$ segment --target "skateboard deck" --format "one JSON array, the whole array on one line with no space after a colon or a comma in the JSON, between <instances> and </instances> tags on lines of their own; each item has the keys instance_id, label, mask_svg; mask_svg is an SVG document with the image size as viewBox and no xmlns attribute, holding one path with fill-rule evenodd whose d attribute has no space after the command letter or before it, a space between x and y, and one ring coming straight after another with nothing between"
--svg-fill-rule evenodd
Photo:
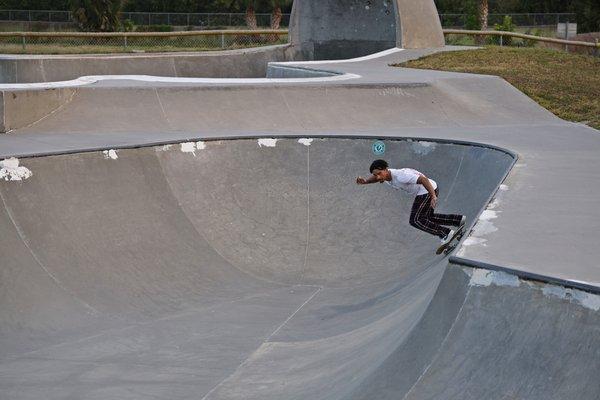
<instances>
[{"instance_id":1,"label":"skateboard deck","mask_svg":"<svg viewBox=\"0 0 600 400\"><path fill-rule=\"evenodd\" d=\"M462 238L464 234L465 227L463 226L459 227L452 237L447 243L442 245L436 250L436 254L440 255L443 251L445 253L443 254L448 254L455 249L458 244Z\"/></svg>"}]
</instances>

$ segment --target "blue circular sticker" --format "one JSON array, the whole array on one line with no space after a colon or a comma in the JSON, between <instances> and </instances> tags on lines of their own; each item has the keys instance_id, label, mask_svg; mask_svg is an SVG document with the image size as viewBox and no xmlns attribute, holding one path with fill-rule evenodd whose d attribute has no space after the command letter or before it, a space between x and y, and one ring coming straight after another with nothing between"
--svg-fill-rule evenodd
<instances>
[{"instance_id":1,"label":"blue circular sticker","mask_svg":"<svg viewBox=\"0 0 600 400\"><path fill-rule=\"evenodd\" d=\"M372 145L372 150L375 155L381 155L385 153L385 143L384 143L381 141L375 141Z\"/></svg>"}]
</instances>

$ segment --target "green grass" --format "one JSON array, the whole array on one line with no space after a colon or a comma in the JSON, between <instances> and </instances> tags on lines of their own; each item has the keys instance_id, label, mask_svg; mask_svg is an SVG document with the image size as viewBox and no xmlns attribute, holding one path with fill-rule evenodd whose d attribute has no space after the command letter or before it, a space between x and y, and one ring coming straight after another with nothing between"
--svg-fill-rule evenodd
<instances>
[{"instance_id":1,"label":"green grass","mask_svg":"<svg viewBox=\"0 0 600 400\"><path fill-rule=\"evenodd\" d=\"M584 123L600 130L600 58L586 55L571 54L554 50L534 48L516 48L491 46L482 49L439 53L395 66L494 75L500 76L557 116L565 120Z\"/></svg>"}]
</instances>

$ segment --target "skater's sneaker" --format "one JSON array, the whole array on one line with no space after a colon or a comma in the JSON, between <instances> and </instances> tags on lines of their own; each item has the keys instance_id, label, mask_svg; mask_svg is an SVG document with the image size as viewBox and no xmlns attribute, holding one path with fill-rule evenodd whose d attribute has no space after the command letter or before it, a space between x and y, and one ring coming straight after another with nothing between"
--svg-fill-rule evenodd
<instances>
[{"instance_id":1,"label":"skater's sneaker","mask_svg":"<svg viewBox=\"0 0 600 400\"><path fill-rule=\"evenodd\" d=\"M445 237L441 239L441 244L444 245L445 245L450 242L453 237L455 233L454 229L453 231L452 229Z\"/></svg>"}]
</instances>

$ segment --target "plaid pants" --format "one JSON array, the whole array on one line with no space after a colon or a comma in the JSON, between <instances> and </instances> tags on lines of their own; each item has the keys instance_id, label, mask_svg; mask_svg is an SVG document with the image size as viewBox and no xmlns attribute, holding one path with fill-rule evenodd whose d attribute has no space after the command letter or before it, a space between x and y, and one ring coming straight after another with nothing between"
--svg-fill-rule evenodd
<instances>
[{"instance_id":1,"label":"plaid pants","mask_svg":"<svg viewBox=\"0 0 600 400\"><path fill-rule=\"evenodd\" d=\"M410 219L410 225L418 229L439 237L444 238L450 231L450 229L441 225L459 226L462 216L463 215L449 214L438 214L434 212L434 208L430 204L431 197L428 193L422 195L416 196L411 210ZM437 188L435 191L436 195L439 194Z\"/></svg>"}]
</instances>

